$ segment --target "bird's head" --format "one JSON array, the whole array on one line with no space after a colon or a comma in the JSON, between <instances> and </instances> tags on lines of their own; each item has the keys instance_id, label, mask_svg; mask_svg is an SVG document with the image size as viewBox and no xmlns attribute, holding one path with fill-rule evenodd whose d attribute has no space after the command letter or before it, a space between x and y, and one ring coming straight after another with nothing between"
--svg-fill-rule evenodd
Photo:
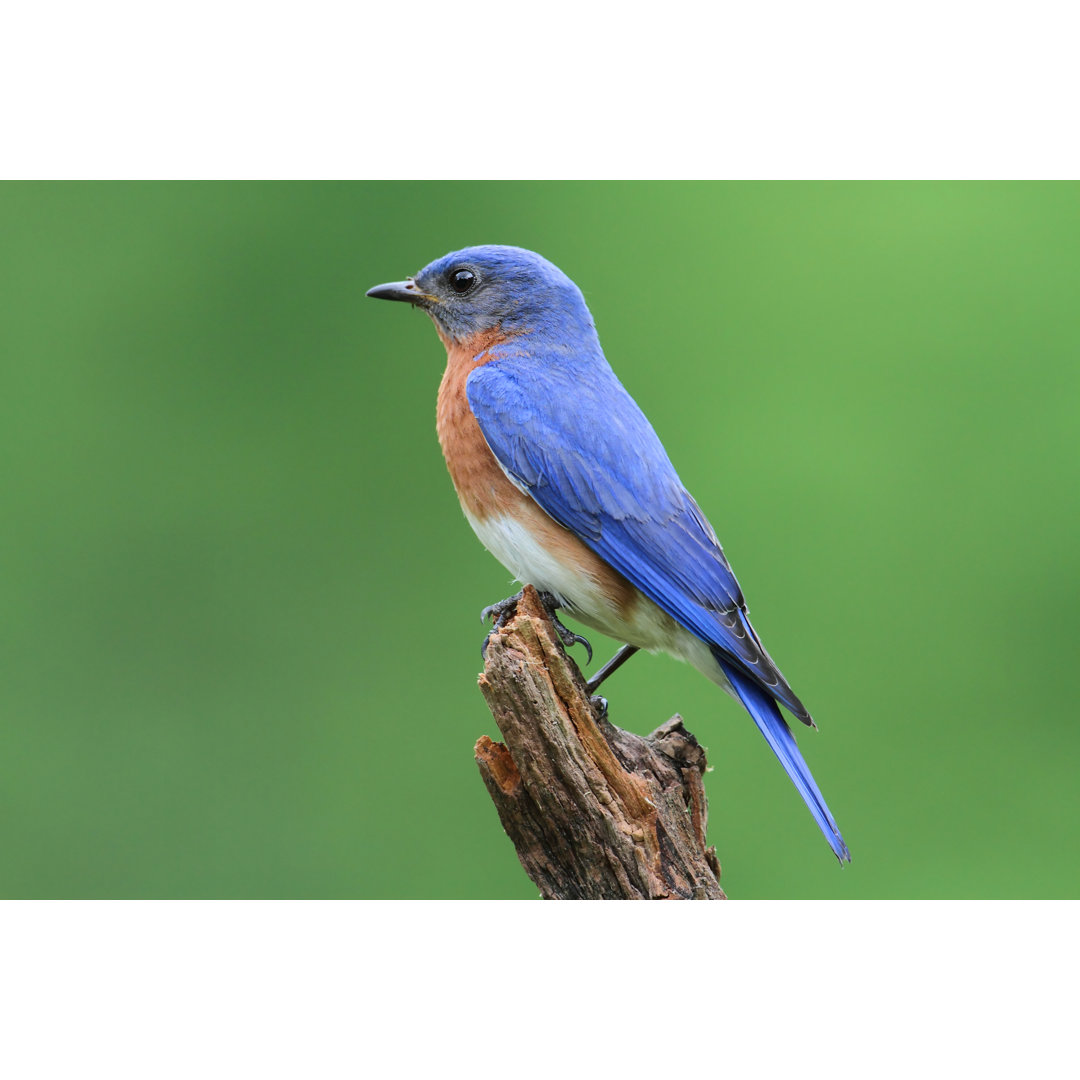
<instances>
[{"instance_id":1,"label":"bird's head","mask_svg":"<svg viewBox=\"0 0 1080 1080\"><path fill-rule=\"evenodd\" d=\"M408 302L426 311L447 343L465 342L477 335L499 330L508 336L526 332L556 341L574 340L584 334L591 338L595 335L592 319L579 288L561 270L536 253L512 246L489 245L466 248L446 255L432 262L412 278L374 287L367 292L368 297Z\"/></svg>"}]
</instances>

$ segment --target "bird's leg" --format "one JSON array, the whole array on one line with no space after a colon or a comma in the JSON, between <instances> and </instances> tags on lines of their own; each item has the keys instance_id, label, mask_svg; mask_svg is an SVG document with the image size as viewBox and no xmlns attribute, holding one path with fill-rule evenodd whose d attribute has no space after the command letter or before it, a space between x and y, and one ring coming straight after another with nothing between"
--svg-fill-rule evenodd
<instances>
[{"instance_id":1,"label":"bird's leg","mask_svg":"<svg viewBox=\"0 0 1080 1080\"><path fill-rule=\"evenodd\" d=\"M551 592L538 592L539 598L565 648L579 643L585 646L590 664L593 653L591 645L588 640L565 627L556 615L559 605L557 598ZM481 612L481 619L486 622L490 618L494 620L492 630L485 638L482 647L482 657L486 655L486 648L491 635L505 624L521 599L522 592L487 607Z\"/></svg>"},{"instance_id":2,"label":"bird's leg","mask_svg":"<svg viewBox=\"0 0 1080 1080\"><path fill-rule=\"evenodd\" d=\"M615 671L628 659L639 650L639 647L627 644L621 647L617 653L587 681L586 686L591 694Z\"/></svg>"}]
</instances>

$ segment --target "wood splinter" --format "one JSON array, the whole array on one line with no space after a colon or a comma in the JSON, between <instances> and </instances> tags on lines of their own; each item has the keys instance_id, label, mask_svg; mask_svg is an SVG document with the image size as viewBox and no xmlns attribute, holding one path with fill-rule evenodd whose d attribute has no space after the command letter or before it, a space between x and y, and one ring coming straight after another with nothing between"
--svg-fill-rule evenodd
<instances>
[{"instance_id":1,"label":"wood splinter","mask_svg":"<svg viewBox=\"0 0 1080 1080\"><path fill-rule=\"evenodd\" d=\"M581 673L565 652L534 588L526 585L514 616L490 637L479 685L506 744L481 736L474 753L484 781L523 866L545 899L727 899L719 884L720 870L714 848L706 846L707 803L703 783L705 752L677 714L645 738L616 728L592 702Z\"/></svg>"}]
</instances>

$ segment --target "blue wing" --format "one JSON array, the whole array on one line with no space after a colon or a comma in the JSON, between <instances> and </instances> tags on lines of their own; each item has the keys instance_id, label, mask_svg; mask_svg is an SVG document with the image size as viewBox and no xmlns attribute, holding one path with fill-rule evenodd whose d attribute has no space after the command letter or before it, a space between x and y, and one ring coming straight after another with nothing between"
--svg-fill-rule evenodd
<instances>
[{"instance_id":1,"label":"blue wing","mask_svg":"<svg viewBox=\"0 0 1080 1080\"><path fill-rule=\"evenodd\" d=\"M502 466L554 520L570 530L668 614L712 647L715 654L746 674L807 724L811 717L765 651L748 620L744 597L711 526L682 484L651 425L599 352L573 354L531 343L528 354L509 348L472 372L467 381L468 401L490 448Z\"/></svg>"}]
</instances>

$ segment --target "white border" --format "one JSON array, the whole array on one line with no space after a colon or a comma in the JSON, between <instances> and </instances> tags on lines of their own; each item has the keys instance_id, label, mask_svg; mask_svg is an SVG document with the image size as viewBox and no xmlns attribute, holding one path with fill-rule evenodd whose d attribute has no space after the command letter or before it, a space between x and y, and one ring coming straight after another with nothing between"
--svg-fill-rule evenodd
<instances>
[{"instance_id":1,"label":"white border","mask_svg":"<svg viewBox=\"0 0 1080 1080\"><path fill-rule=\"evenodd\" d=\"M349 1077L511 1076L708 1075L743 1077L1060 1076L1074 1066L1071 974L1078 960L1074 903L988 902L617 904L359 902L189 903L49 903L0 904L4 1038L0 1043L0 1071L11 1077Z\"/></svg>"},{"instance_id":2,"label":"white border","mask_svg":"<svg viewBox=\"0 0 1080 1080\"><path fill-rule=\"evenodd\" d=\"M314 1L303 6L222 0L150 5L106 0L93 5L46 1L10 7L0 19L0 105L3 116L0 174L8 178L763 178L1076 178L1080 173L1075 111L1077 97L1076 20L1073 6L1030 0L1024 5L915 0L905 3L823 2L691 3L665 9L555 0L538 7L477 0Z\"/></svg>"}]
</instances>

